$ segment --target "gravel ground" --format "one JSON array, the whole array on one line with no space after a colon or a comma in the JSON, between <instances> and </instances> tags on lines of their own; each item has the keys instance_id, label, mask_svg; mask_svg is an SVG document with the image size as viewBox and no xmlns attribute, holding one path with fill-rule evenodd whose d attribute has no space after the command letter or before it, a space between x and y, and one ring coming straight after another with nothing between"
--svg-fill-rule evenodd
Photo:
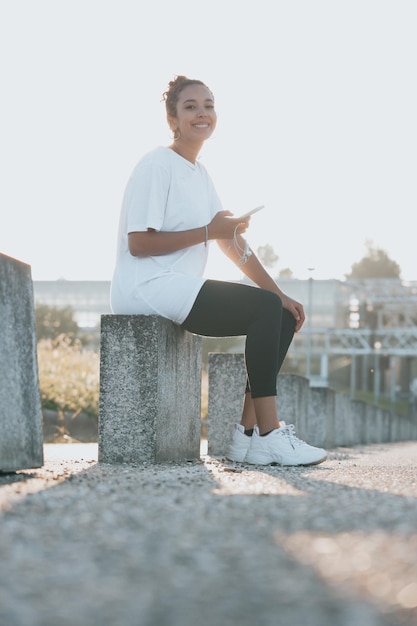
<instances>
[{"instance_id":1,"label":"gravel ground","mask_svg":"<svg viewBox=\"0 0 417 626\"><path fill-rule=\"evenodd\" d=\"M98 465L96 444L45 445L45 467L0 476L0 626L193 626L201 620L207 626L388 626L417 625L417 442L334 449L325 463L311 468L287 468L238 465L203 453L200 461L161 465L119 466Z\"/></svg>"}]
</instances>

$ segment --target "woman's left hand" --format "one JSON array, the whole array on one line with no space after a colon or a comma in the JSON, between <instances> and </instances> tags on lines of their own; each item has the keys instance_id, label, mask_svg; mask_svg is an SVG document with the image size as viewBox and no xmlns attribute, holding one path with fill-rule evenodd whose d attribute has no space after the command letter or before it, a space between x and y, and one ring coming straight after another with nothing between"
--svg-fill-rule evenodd
<instances>
[{"instance_id":1,"label":"woman's left hand","mask_svg":"<svg viewBox=\"0 0 417 626\"><path fill-rule=\"evenodd\" d=\"M283 308L287 309L294 317L296 321L295 332L299 331L304 323L305 319L305 315L303 305L300 303L285 295L281 295L281 297Z\"/></svg>"}]
</instances>

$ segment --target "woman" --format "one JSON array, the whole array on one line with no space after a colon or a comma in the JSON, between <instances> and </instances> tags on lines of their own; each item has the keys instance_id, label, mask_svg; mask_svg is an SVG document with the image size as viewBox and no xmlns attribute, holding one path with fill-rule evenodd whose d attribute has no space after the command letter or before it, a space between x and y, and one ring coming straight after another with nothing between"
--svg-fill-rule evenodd
<instances>
[{"instance_id":1,"label":"woman","mask_svg":"<svg viewBox=\"0 0 417 626\"><path fill-rule=\"evenodd\" d=\"M204 167L197 159L203 144L212 134L216 126L216 115L213 94L203 82L177 75L164 94L168 123L173 135L173 143L167 147L159 147L144 156L134 170L127 184L121 211L116 266L112 282L111 303L113 312L121 314L156 314L168 318L190 332L207 336L246 336L245 355L247 382L241 423L236 425L227 455L230 460L255 464L307 465L320 463L327 457L324 450L310 446L296 437L292 427L279 422L276 405L276 379L294 334L302 327L305 317L302 305L284 294L265 270L242 236L249 224L249 219L235 219L230 212L223 210L211 180ZM220 248L257 286L203 279L209 244L211 240L216 240Z\"/></svg>"}]
</instances>

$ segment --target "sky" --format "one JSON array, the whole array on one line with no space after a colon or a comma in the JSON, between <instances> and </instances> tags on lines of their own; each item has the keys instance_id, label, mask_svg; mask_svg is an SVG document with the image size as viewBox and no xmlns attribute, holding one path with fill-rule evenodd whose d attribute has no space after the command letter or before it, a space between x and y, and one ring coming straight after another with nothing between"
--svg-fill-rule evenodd
<instances>
[{"instance_id":1,"label":"sky","mask_svg":"<svg viewBox=\"0 0 417 626\"><path fill-rule=\"evenodd\" d=\"M212 0L208 3L177 0L0 0L0 252L31 265L33 280L110 280L113 272L120 207L126 182L138 159L153 147L172 143L161 96L169 81L178 73L204 81L214 93L218 118L217 129L200 154L225 208L237 214L264 203L265 209L252 217L247 239L254 250L268 243L279 258L272 274L289 267L296 278L341 279L367 252L366 241L383 250L400 265L403 280L417 280L415 219L417 204L417 4L414 0ZM207 277L239 280L241 273L211 245Z\"/></svg>"}]
</instances>

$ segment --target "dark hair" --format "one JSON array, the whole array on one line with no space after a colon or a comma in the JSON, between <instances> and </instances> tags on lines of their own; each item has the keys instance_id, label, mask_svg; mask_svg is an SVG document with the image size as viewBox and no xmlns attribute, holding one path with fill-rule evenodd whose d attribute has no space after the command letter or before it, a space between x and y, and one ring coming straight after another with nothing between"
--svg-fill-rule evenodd
<instances>
[{"instance_id":1,"label":"dark hair","mask_svg":"<svg viewBox=\"0 0 417 626\"><path fill-rule=\"evenodd\" d=\"M174 80L170 81L168 84L168 89L163 93L162 97L165 102L166 110L167 114L172 117L176 117L177 113L177 104L181 92L185 87L195 85L201 85L208 88L202 80L190 79L185 76L175 76Z\"/></svg>"}]
</instances>

